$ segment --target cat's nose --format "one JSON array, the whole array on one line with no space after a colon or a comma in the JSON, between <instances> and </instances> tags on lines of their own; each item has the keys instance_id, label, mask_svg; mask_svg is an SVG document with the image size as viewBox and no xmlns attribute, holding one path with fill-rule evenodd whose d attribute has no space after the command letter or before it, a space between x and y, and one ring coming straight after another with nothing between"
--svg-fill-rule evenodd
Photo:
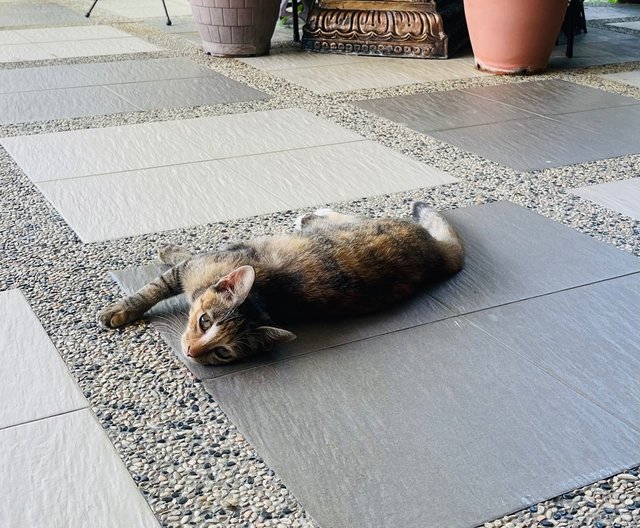
<instances>
[{"instance_id":1,"label":"cat's nose","mask_svg":"<svg viewBox=\"0 0 640 528\"><path fill-rule=\"evenodd\" d=\"M188 346L187 349L186 354L188 357L192 357L191 346Z\"/></svg>"}]
</instances>

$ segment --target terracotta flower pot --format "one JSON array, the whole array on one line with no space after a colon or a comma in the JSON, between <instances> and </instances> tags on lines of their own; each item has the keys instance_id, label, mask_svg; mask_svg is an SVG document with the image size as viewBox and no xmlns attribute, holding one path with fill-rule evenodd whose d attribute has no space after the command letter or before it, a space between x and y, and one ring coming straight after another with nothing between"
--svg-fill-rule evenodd
<instances>
[{"instance_id":1,"label":"terracotta flower pot","mask_svg":"<svg viewBox=\"0 0 640 528\"><path fill-rule=\"evenodd\" d=\"M196 25L202 38L204 51L216 56L248 56L263 55L269 52L271 38L273 34L279 11L279 0L189 0Z\"/></svg>"},{"instance_id":2,"label":"terracotta flower pot","mask_svg":"<svg viewBox=\"0 0 640 528\"><path fill-rule=\"evenodd\" d=\"M503 74L528 74L537 73L545 69L559 33L568 5L568 0L463 0L468 29L477 67L488 72Z\"/></svg>"}]
</instances>

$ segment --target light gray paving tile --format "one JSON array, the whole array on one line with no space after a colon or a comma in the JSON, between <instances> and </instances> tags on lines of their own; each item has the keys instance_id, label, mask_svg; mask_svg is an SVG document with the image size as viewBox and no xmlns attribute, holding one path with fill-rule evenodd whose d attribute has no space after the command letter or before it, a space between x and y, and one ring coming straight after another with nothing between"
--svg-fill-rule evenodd
<instances>
[{"instance_id":1,"label":"light gray paving tile","mask_svg":"<svg viewBox=\"0 0 640 528\"><path fill-rule=\"evenodd\" d=\"M599 134L613 138L615 140L623 142L631 148L629 153L640 152L640 104L636 105L603 109L592 110L554 116L554 119L562 123L599 133Z\"/></svg>"},{"instance_id":2,"label":"light gray paving tile","mask_svg":"<svg viewBox=\"0 0 640 528\"><path fill-rule=\"evenodd\" d=\"M0 399L2 403L0 414L0 429L26 422L87 407L87 402L69 373L64 363L20 291L16 290L0 292L0 360L3 366L0 376Z\"/></svg>"},{"instance_id":3,"label":"light gray paving tile","mask_svg":"<svg viewBox=\"0 0 640 528\"><path fill-rule=\"evenodd\" d=\"M53 54L35 44L9 44L0 46L0 63L42 60L56 58Z\"/></svg>"},{"instance_id":4,"label":"light gray paving tile","mask_svg":"<svg viewBox=\"0 0 640 528\"><path fill-rule=\"evenodd\" d=\"M14 31L0 31L0 45L25 44L29 43L29 41Z\"/></svg>"},{"instance_id":5,"label":"light gray paving tile","mask_svg":"<svg viewBox=\"0 0 640 528\"><path fill-rule=\"evenodd\" d=\"M586 20L597 19L612 19L636 16L640 16L640 6L634 5L629 5L618 4L614 5L602 6L585 5Z\"/></svg>"},{"instance_id":6,"label":"light gray paving tile","mask_svg":"<svg viewBox=\"0 0 640 528\"><path fill-rule=\"evenodd\" d=\"M168 26L166 24L166 17L162 16L164 13L155 17L148 18L144 21L146 25L150 26L158 30L184 38L187 35L193 33L199 36L192 13L190 11L188 15L175 16L170 11L170 14L172 25Z\"/></svg>"},{"instance_id":7,"label":"light gray paving tile","mask_svg":"<svg viewBox=\"0 0 640 528\"><path fill-rule=\"evenodd\" d=\"M366 62L367 58L351 55L324 53L315 53L302 50L298 48L277 48L270 51L268 55L257 57L249 57L238 59L243 62L258 69L268 71L288 70L300 68L307 68L323 66L348 65L352 65L358 63Z\"/></svg>"},{"instance_id":8,"label":"light gray paving tile","mask_svg":"<svg viewBox=\"0 0 640 528\"><path fill-rule=\"evenodd\" d=\"M475 77L485 75L474 68L472 63L467 59L453 59L445 61L427 60L390 59L377 57L368 57L359 59L351 63L341 64L333 64L329 66L300 67L274 70L273 75L280 77L318 93L327 93L369 88L381 88L421 82L438 81Z\"/></svg>"},{"instance_id":9,"label":"light gray paving tile","mask_svg":"<svg viewBox=\"0 0 640 528\"><path fill-rule=\"evenodd\" d=\"M111 528L116 526L159 527L158 523L96 419L89 410L82 410L0 431L0 465L3 469L0 490L5 502L0 511L0 525L8 527L30 526L71 527L89 526L97 528Z\"/></svg>"},{"instance_id":10,"label":"light gray paving tile","mask_svg":"<svg viewBox=\"0 0 640 528\"><path fill-rule=\"evenodd\" d=\"M640 455L640 434L464 320L450 319L206 381L205 386L229 417L321 526L425 526L473 526L615 473L638 462Z\"/></svg>"},{"instance_id":11,"label":"light gray paving tile","mask_svg":"<svg viewBox=\"0 0 640 528\"><path fill-rule=\"evenodd\" d=\"M621 214L635 219L640 220L640 177L636 177L621 181L616 181L573 189L572 192L595 203L616 211Z\"/></svg>"},{"instance_id":12,"label":"light gray paving tile","mask_svg":"<svg viewBox=\"0 0 640 528\"><path fill-rule=\"evenodd\" d=\"M601 75L599 76L605 79L619 82L633 86L640 87L640 70L634 70L634 71L614 73Z\"/></svg>"},{"instance_id":13,"label":"light gray paving tile","mask_svg":"<svg viewBox=\"0 0 640 528\"><path fill-rule=\"evenodd\" d=\"M423 324L451 316L452 312L426 294L421 294L411 301L380 313L364 317L355 317L337 321L320 321L283 325L298 336L296 340L279 347L273 351L234 364L218 366L202 366L188 359L182 352L179 335L176 335L176 329L186 329L188 304L183 295L164 301L148 312L145 317L157 329L175 353L199 379L207 379L220 376L307 353ZM169 267L157 264L117 271L110 273L125 294L132 294Z\"/></svg>"},{"instance_id":14,"label":"light gray paving tile","mask_svg":"<svg viewBox=\"0 0 640 528\"><path fill-rule=\"evenodd\" d=\"M227 115L196 119L174 121L167 124L173 132L195 144L215 158L242 156L310 147L328 144L342 143L365 140L361 136L301 109L286 109Z\"/></svg>"},{"instance_id":15,"label":"light gray paving tile","mask_svg":"<svg viewBox=\"0 0 640 528\"><path fill-rule=\"evenodd\" d=\"M376 99L353 102L352 104L420 132L425 132L506 121L526 117L532 117L530 113L489 100L481 99L468 94L463 91L456 90L426 94L418 94L382 99Z\"/></svg>"},{"instance_id":16,"label":"light gray paving tile","mask_svg":"<svg viewBox=\"0 0 640 528\"><path fill-rule=\"evenodd\" d=\"M637 152L637 148L626 139L579 128L556 120L539 117L440 131L429 132L431 136L506 166L522 171L531 171L627 155Z\"/></svg>"},{"instance_id":17,"label":"light gray paving tile","mask_svg":"<svg viewBox=\"0 0 640 528\"><path fill-rule=\"evenodd\" d=\"M211 70L186 59L182 58L162 58L158 59L123 61L72 65L76 70L92 84L114 84L135 82L154 81L169 79L204 77L217 75Z\"/></svg>"},{"instance_id":18,"label":"light gray paving tile","mask_svg":"<svg viewBox=\"0 0 640 528\"><path fill-rule=\"evenodd\" d=\"M159 81L137 82L110 85L106 88L120 97L129 101L142 109L207 105L254 100L262 100L270 98L266 94L216 73L212 72L210 76L198 78L182 79L172 79Z\"/></svg>"},{"instance_id":19,"label":"light gray paving tile","mask_svg":"<svg viewBox=\"0 0 640 528\"><path fill-rule=\"evenodd\" d=\"M219 162L213 161L172 166L39 183L39 188L83 242L93 242L160 231L273 212L286 209L286 204L262 188L257 188Z\"/></svg>"},{"instance_id":20,"label":"light gray paving tile","mask_svg":"<svg viewBox=\"0 0 640 528\"><path fill-rule=\"evenodd\" d=\"M259 186L267 188L278 195L290 209L420 188L431 187L457 181L457 179L433 167L420 163L369 140L339 145L333 145L224 160L223 162L230 170L242 175Z\"/></svg>"},{"instance_id":21,"label":"light gray paving tile","mask_svg":"<svg viewBox=\"0 0 640 528\"><path fill-rule=\"evenodd\" d=\"M92 40L66 41L42 43L39 45L57 58L83 57L147 52L160 51L161 48L135 37L127 37L123 38L109 38Z\"/></svg>"},{"instance_id":22,"label":"light gray paving tile","mask_svg":"<svg viewBox=\"0 0 640 528\"><path fill-rule=\"evenodd\" d=\"M14 137L0 139L2 145L31 180L35 182L72 178L155 167L166 165L174 165L211 159L210 155L188 141L173 133L171 123L159 122L143 124Z\"/></svg>"},{"instance_id":23,"label":"light gray paving tile","mask_svg":"<svg viewBox=\"0 0 640 528\"><path fill-rule=\"evenodd\" d=\"M0 70L0 93L20 92L77 87L100 83L91 83L71 65L63 65L59 66L48 66L33 68L24 68L4 70Z\"/></svg>"},{"instance_id":24,"label":"light gray paving tile","mask_svg":"<svg viewBox=\"0 0 640 528\"><path fill-rule=\"evenodd\" d=\"M103 3L101 2L95 7L106 10L106 12L132 19L138 19L164 16L164 11L161 3L151 0L138 0L134 3L126 1L113 1ZM170 16L182 16L191 14L190 6L188 2L180 1L178 2L167 0L166 5Z\"/></svg>"},{"instance_id":25,"label":"light gray paving tile","mask_svg":"<svg viewBox=\"0 0 640 528\"><path fill-rule=\"evenodd\" d=\"M135 106L111 93L103 87L92 86L90 87L68 88L52 90L0 94L0 123L4 124L39 121L123 112L130 112L138 110Z\"/></svg>"},{"instance_id":26,"label":"light gray paving tile","mask_svg":"<svg viewBox=\"0 0 640 528\"><path fill-rule=\"evenodd\" d=\"M0 5L0 27L19 26L45 25L65 23L76 23L74 24L86 23L77 13L61 5L50 3L40 3L34 4L26 3L2 2Z\"/></svg>"},{"instance_id":27,"label":"light gray paving tile","mask_svg":"<svg viewBox=\"0 0 640 528\"><path fill-rule=\"evenodd\" d=\"M50 43L66 41L94 40L131 37L130 34L112 27L104 25L90 25L88 26L77 26L15 30L15 32L27 40L33 43Z\"/></svg>"},{"instance_id":28,"label":"light gray paving tile","mask_svg":"<svg viewBox=\"0 0 640 528\"><path fill-rule=\"evenodd\" d=\"M609 25L628 29L632 29L638 31L640 31L640 21L630 21L628 22L618 22L609 24ZM640 9L636 14L636 16L640 16Z\"/></svg>"},{"instance_id":29,"label":"light gray paving tile","mask_svg":"<svg viewBox=\"0 0 640 528\"><path fill-rule=\"evenodd\" d=\"M465 244L466 256L464 269L450 280L432 289L430 294L457 313L465 313L499 305L640 271L640 259L521 207L507 202L496 202L486 205L452 210L444 213L459 231Z\"/></svg>"},{"instance_id":30,"label":"light gray paving tile","mask_svg":"<svg viewBox=\"0 0 640 528\"><path fill-rule=\"evenodd\" d=\"M547 81L532 82L504 85L471 88L465 91L470 94L514 106L523 110L547 116L563 113L637 104L637 101L631 98L561 80L551 80Z\"/></svg>"},{"instance_id":31,"label":"light gray paving tile","mask_svg":"<svg viewBox=\"0 0 640 528\"><path fill-rule=\"evenodd\" d=\"M493 336L510 348L598 404L606 410L640 430L640 347L637 329L637 315L640 311L640 274L635 274L516 303L468 315L467 319Z\"/></svg>"}]
</instances>

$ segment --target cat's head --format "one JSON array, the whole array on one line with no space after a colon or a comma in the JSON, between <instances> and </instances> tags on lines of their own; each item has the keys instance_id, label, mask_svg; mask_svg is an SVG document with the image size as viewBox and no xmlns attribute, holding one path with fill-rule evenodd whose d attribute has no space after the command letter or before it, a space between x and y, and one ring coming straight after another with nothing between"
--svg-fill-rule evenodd
<instances>
[{"instance_id":1,"label":"cat's head","mask_svg":"<svg viewBox=\"0 0 640 528\"><path fill-rule=\"evenodd\" d=\"M255 280L255 270L250 266L242 266L223 277L192 302L186 329L182 337L182 347L185 355L198 363L211 365L224 364L261 352L270 350L276 343L289 341L296 338L295 334L283 329L264 325L249 316L250 311L243 309L243 305L250 293Z\"/></svg>"}]
</instances>

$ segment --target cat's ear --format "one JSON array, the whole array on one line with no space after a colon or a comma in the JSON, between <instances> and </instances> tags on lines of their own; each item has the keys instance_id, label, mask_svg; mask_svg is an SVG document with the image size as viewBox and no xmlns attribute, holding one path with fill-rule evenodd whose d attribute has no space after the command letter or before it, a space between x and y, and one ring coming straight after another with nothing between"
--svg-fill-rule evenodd
<instances>
[{"instance_id":1,"label":"cat's ear","mask_svg":"<svg viewBox=\"0 0 640 528\"><path fill-rule=\"evenodd\" d=\"M224 276L214 285L214 289L222 294L227 300L231 302L234 307L240 305L247 298L255 280L255 271L253 267L248 265L244 265L236 269L230 273Z\"/></svg>"},{"instance_id":2,"label":"cat's ear","mask_svg":"<svg viewBox=\"0 0 640 528\"><path fill-rule=\"evenodd\" d=\"M261 326L255 329L259 333L259 338L262 342L262 348L269 349L275 344L291 341L297 338L296 334L293 333L284 329L268 326Z\"/></svg>"}]
</instances>

